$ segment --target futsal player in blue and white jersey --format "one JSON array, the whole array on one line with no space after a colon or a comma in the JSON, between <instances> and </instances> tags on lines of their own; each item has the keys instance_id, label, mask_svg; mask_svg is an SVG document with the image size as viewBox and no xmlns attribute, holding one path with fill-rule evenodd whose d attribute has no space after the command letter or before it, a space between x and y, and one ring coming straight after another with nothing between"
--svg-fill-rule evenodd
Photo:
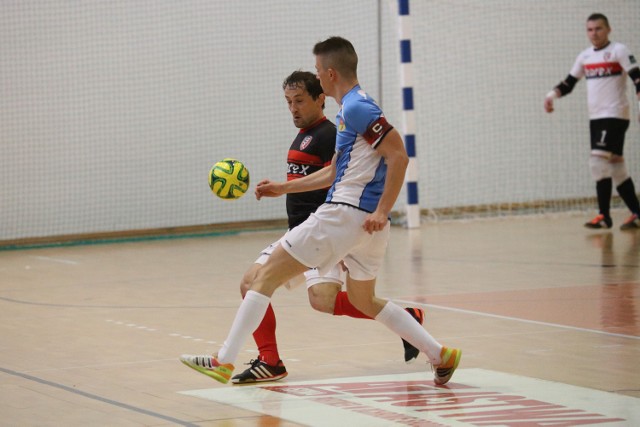
<instances>
[{"instance_id":1,"label":"futsal player in blue and white jersey","mask_svg":"<svg viewBox=\"0 0 640 427\"><path fill-rule=\"evenodd\" d=\"M357 55L350 41L340 37L332 37L314 46L317 76L326 95L334 98L341 107L336 119L337 132L336 149L331 165L309 176L285 182L260 182L255 191L257 199L330 187L326 202L303 223L288 231L254 279L239 308L226 340L217 355L182 355L181 362L223 383L228 382L234 369L233 365L245 341L259 325L269 305L271 296L278 287L311 268L317 268L321 276L341 260L347 270L347 297L358 310L380 322L424 353L435 369L434 382L442 385L449 381L460 361L461 350L442 346L405 310L393 303L375 296L376 276L385 254L390 230L389 215L403 185L408 159L400 134L388 123L377 104L360 88L357 77Z\"/></svg>"},{"instance_id":2,"label":"futsal player in blue and white jersey","mask_svg":"<svg viewBox=\"0 0 640 427\"><path fill-rule=\"evenodd\" d=\"M586 25L587 35L592 45L579 54L568 76L551 91L547 94L544 104L545 110L549 113L554 112L553 99L569 94L580 78L585 77L587 82L588 106L590 122L591 152L589 163L591 174L596 184L596 192L599 210L599 214L584 225L593 229L607 229L612 227L612 220L610 216L610 203L613 185L631 212L631 216L620 226L622 230L640 230L640 206L633 181L628 173L623 154L625 135L630 123L630 111L627 92L627 76L633 81L640 108L640 69L636 60L625 45L610 41L608 36L611 30L608 20L604 14L596 13L588 17Z\"/></svg>"},{"instance_id":3,"label":"futsal player in blue and white jersey","mask_svg":"<svg viewBox=\"0 0 640 427\"><path fill-rule=\"evenodd\" d=\"M318 79L313 73L302 71L295 71L284 80L282 87L294 124L299 130L289 147L287 158L287 180L299 179L314 173L329 165L335 152L336 136L336 126L324 116L325 97ZM284 362L280 358L276 335L276 315L274 309L270 304L261 323L252 335L259 351L258 357L248 363L249 367L242 372L232 377L231 382L237 384L261 383L280 380L288 375ZM345 274L341 264L337 264L324 276L319 276L317 269L310 269L300 278L306 281L309 302L315 310L331 314L366 319L372 319L358 310L349 302L348 293L342 290ZM308 192L291 193L286 195L286 204L289 230L294 228L305 221L327 198L328 187ZM271 244L263 250L257 260L245 273L241 281L241 294L245 295L258 271L280 243L279 241ZM403 340L405 362L410 362L419 356L419 350ZM419 324L423 323L424 311L418 307L405 308ZM290 289L298 283L294 281L284 285Z\"/></svg>"}]
</instances>

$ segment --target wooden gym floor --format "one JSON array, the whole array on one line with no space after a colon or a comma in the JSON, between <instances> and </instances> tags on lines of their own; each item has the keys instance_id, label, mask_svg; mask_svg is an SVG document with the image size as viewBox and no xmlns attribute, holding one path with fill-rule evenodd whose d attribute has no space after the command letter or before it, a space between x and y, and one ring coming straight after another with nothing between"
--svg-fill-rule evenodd
<instances>
[{"instance_id":1,"label":"wooden gym floor","mask_svg":"<svg viewBox=\"0 0 640 427\"><path fill-rule=\"evenodd\" d=\"M495 425L577 425L640 425L640 231L589 231L580 225L590 218L576 213L542 217L430 222L417 231L394 227L376 293L403 306L422 306L427 312L424 326L443 344L464 349L460 367L447 387L435 387L424 356L410 366L403 362L401 341L378 322L331 316L311 310L304 289L280 290L274 296L280 351L290 374L284 381L258 386L222 385L178 363L179 354L215 352L226 336L240 300L237 282L262 248L279 237L281 232L257 232L232 235L6 251L0 252L0 426L250 426ZM237 362L237 372L257 353L249 342ZM619 225L626 213L617 211L613 219Z\"/></svg>"}]
</instances>

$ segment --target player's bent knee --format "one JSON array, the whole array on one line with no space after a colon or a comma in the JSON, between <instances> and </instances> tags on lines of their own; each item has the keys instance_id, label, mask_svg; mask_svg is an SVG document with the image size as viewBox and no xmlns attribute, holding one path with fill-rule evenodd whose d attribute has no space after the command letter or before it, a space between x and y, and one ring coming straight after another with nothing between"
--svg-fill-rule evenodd
<instances>
[{"instance_id":1,"label":"player's bent knee","mask_svg":"<svg viewBox=\"0 0 640 427\"><path fill-rule=\"evenodd\" d=\"M251 284L250 289L251 290L258 292L269 297L271 297L277 288L281 286L281 284L274 284L278 283L270 280L261 280L260 278L256 278Z\"/></svg>"},{"instance_id":2,"label":"player's bent knee","mask_svg":"<svg viewBox=\"0 0 640 427\"><path fill-rule=\"evenodd\" d=\"M250 282L244 280L244 277L240 284L240 289L242 297L244 297L249 289L250 289Z\"/></svg>"},{"instance_id":3,"label":"player's bent knee","mask_svg":"<svg viewBox=\"0 0 640 427\"><path fill-rule=\"evenodd\" d=\"M626 181L629 177L625 161L619 161L617 162L611 163L611 176L615 187L619 186Z\"/></svg>"},{"instance_id":4,"label":"player's bent knee","mask_svg":"<svg viewBox=\"0 0 640 427\"><path fill-rule=\"evenodd\" d=\"M247 270L244 274L242 278L240 283L240 287L241 295L244 297L249 289L251 289L251 285L257 274L257 273L261 266L260 264L255 264Z\"/></svg>"},{"instance_id":5,"label":"player's bent knee","mask_svg":"<svg viewBox=\"0 0 640 427\"><path fill-rule=\"evenodd\" d=\"M255 276L255 274L250 274L249 270L248 272L244 274L241 280L240 285L240 289L243 296L244 296L249 289L250 289L252 280Z\"/></svg>"},{"instance_id":6,"label":"player's bent knee","mask_svg":"<svg viewBox=\"0 0 640 427\"><path fill-rule=\"evenodd\" d=\"M612 170L611 165L608 159L604 157L595 155L591 155L589 159L589 164L592 177L595 182L599 181L606 178L610 178L612 175Z\"/></svg>"},{"instance_id":7,"label":"player's bent knee","mask_svg":"<svg viewBox=\"0 0 640 427\"><path fill-rule=\"evenodd\" d=\"M279 264L268 262L257 270L255 277L251 282L250 289L271 297L275 290L283 285L293 278L302 273L295 268L291 269L283 269ZM307 267L299 267L303 269Z\"/></svg>"},{"instance_id":8,"label":"player's bent knee","mask_svg":"<svg viewBox=\"0 0 640 427\"><path fill-rule=\"evenodd\" d=\"M317 311L330 314L334 314L336 296L341 289L341 285L334 283L319 283L312 286L308 287L308 295L310 304L313 309Z\"/></svg>"},{"instance_id":9,"label":"player's bent knee","mask_svg":"<svg viewBox=\"0 0 640 427\"><path fill-rule=\"evenodd\" d=\"M323 313L332 314L334 313L335 304L335 300L333 301L329 301L325 299L312 298L310 297L309 301L312 308L315 310Z\"/></svg>"}]
</instances>

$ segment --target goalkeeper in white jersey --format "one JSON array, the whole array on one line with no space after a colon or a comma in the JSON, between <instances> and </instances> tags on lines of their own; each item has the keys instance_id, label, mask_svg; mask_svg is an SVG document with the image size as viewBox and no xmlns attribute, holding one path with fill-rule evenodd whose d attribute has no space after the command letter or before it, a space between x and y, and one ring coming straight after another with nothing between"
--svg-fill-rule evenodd
<instances>
[{"instance_id":1,"label":"goalkeeper in white jersey","mask_svg":"<svg viewBox=\"0 0 640 427\"><path fill-rule=\"evenodd\" d=\"M627 94L627 76L633 81L640 110L640 69L634 57L626 46L620 43L610 41L608 37L611 30L606 16L595 13L588 17L586 25L587 35L592 45L579 54L568 76L550 92L546 96L544 104L545 110L550 114L554 109L554 99L569 94L579 79L585 77L587 84L588 107L590 120L591 152L589 163L592 176L595 181L599 212L595 218L584 225L589 228L596 229L611 228L613 224L610 214L610 203L614 183L618 193L631 212L631 216L620 226L622 230L640 229L640 206L633 182L628 173L623 154L625 134L630 122L630 107Z\"/></svg>"}]
</instances>

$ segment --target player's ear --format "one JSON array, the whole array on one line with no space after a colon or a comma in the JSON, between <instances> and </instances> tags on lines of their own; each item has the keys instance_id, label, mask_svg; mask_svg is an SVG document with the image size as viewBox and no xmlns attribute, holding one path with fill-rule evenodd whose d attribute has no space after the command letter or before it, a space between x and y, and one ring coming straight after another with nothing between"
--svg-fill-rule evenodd
<instances>
[{"instance_id":1,"label":"player's ear","mask_svg":"<svg viewBox=\"0 0 640 427\"><path fill-rule=\"evenodd\" d=\"M317 102L324 107L324 106L326 99L326 95L323 93L321 93L318 97Z\"/></svg>"}]
</instances>

